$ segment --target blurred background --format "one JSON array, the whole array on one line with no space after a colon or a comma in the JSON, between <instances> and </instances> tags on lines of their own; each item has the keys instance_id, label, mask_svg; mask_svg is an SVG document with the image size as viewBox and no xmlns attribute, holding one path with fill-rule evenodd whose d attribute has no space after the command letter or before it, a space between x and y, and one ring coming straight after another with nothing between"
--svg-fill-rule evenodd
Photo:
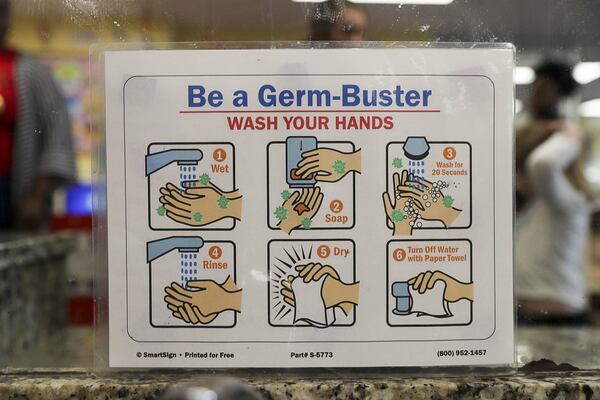
<instances>
[{"instance_id":1,"label":"blurred background","mask_svg":"<svg viewBox=\"0 0 600 400\"><path fill-rule=\"evenodd\" d=\"M570 65L567 72L580 88L565 95L556 95L554 115L541 116L547 120L560 120L579 129L585 138L586 157L581 169L594 195L588 201L593 204L600 190L600 4L597 0L470 0L358 1L344 5L338 2L321 3L286 0L175 0L20 0L12 2L5 48L32 55L47 66L62 95L69 116L71 147L65 154L73 154L73 175L65 171L65 178L44 188L50 205L41 222L33 225L8 225L0 231L0 367L62 366L75 367L92 365L93 287L91 231L92 150L102 139L98 130L101 99L91 96L90 87L98 76L97 67L89 62L89 46L98 43L116 43L148 45L152 42L349 40L463 42L509 42L515 44L517 67L515 71L517 127L526 126L537 117L532 109L531 90L536 78L535 68L548 59ZM581 248L576 246L582 260L577 271L585 285L585 293L574 293L585 307L576 307L574 314L584 314L584 320L567 320L564 342L578 343L567 361L582 365L600 366L600 360L596 326L600 323L600 221L594 207L590 206ZM518 332L520 363L541 357L550 357L558 344L541 343L538 328L524 328ZM535 200L525 198L518 206L524 209ZM17 202L15 212L29 204ZM545 325L555 326L556 320L549 319ZM5 143L4 154L10 152ZM541 313L548 313L542 304Z\"/></svg>"}]
</instances>

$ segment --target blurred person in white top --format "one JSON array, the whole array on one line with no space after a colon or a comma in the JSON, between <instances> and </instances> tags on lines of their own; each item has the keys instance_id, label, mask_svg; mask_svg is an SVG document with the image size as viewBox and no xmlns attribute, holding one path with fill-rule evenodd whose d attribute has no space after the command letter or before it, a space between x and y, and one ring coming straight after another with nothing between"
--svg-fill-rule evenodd
<instances>
[{"instance_id":1,"label":"blurred person in white top","mask_svg":"<svg viewBox=\"0 0 600 400\"><path fill-rule=\"evenodd\" d=\"M515 245L516 277L515 283L518 302L519 323L573 324L588 323L585 269L585 252L593 204L593 193L584 175L587 140L581 128L560 114L560 103L577 89L570 65L548 60L536 68L536 78L530 91L528 121L516 132L516 174L517 212Z\"/></svg>"}]
</instances>

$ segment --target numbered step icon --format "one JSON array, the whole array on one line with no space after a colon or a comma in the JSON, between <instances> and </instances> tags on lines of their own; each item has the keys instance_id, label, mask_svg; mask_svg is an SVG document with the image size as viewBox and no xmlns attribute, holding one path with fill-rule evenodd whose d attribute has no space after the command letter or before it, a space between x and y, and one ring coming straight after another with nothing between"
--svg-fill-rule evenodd
<instances>
[{"instance_id":1,"label":"numbered step icon","mask_svg":"<svg viewBox=\"0 0 600 400\"><path fill-rule=\"evenodd\" d=\"M471 227L472 215L472 188L471 145L466 142L451 142L429 141L424 137L409 137L405 142L392 142L388 144L386 154L386 177L387 187L384 195L388 226L395 236L410 236L415 230L426 229L463 229Z\"/></svg>"},{"instance_id":2,"label":"numbered step icon","mask_svg":"<svg viewBox=\"0 0 600 400\"><path fill-rule=\"evenodd\" d=\"M230 230L234 228L236 221L241 219L242 195L236 188L235 175L235 156L233 143L152 143L148 147L145 159L146 175L148 183L148 223L151 230Z\"/></svg>"},{"instance_id":3,"label":"numbered step icon","mask_svg":"<svg viewBox=\"0 0 600 400\"><path fill-rule=\"evenodd\" d=\"M355 247L353 240L271 240L268 245L268 270L269 278L268 285L269 299L268 303L269 325L276 327L302 327L325 328L340 326L350 326L354 324L358 300L359 283L356 278Z\"/></svg>"},{"instance_id":4,"label":"numbered step icon","mask_svg":"<svg viewBox=\"0 0 600 400\"><path fill-rule=\"evenodd\" d=\"M319 141L314 137L293 136L282 142L270 142L267 148L267 162L268 166L267 187L268 227L274 230L281 230L289 234L296 230L351 229L355 222L355 175L361 171L361 152L350 142L331 142Z\"/></svg>"},{"instance_id":5,"label":"numbered step icon","mask_svg":"<svg viewBox=\"0 0 600 400\"><path fill-rule=\"evenodd\" d=\"M241 303L242 289L236 284L236 251L234 242L222 241L205 241L199 237L175 236L147 243L147 260L149 267L148 294L149 301L139 302L139 292L130 295L130 315L134 320L129 322L138 328L142 321L135 316L147 314L145 308L149 305L149 324L156 328L229 328L236 325L237 313L241 312Z\"/></svg>"},{"instance_id":6,"label":"numbered step icon","mask_svg":"<svg viewBox=\"0 0 600 400\"><path fill-rule=\"evenodd\" d=\"M387 248L387 322L389 326L449 326L470 325L473 319L474 287L472 271L472 246L470 240L394 240L389 242Z\"/></svg>"}]
</instances>

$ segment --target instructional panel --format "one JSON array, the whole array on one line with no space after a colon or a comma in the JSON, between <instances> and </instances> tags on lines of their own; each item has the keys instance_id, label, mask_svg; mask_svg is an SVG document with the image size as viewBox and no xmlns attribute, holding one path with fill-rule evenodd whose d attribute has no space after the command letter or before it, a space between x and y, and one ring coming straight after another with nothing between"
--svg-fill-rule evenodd
<instances>
[{"instance_id":1,"label":"instructional panel","mask_svg":"<svg viewBox=\"0 0 600 400\"><path fill-rule=\"evenodd\" d=\"M186 367L191 368L440 366L510 364L513 360L512 232L507 222L512 214L512 51L508 49L385 49L141 51L106 52L107 195L110 367Z\"/></svg>"},{"instance_id":2,"label":"instructional panel","mask_svg":"<svg viewBox=\"0 0 600 400\"><path fill-rule=\"evenodd\" d=\"M315 137L295 136L289 138L284 142L270 142L267 149L268 171L268 203L269 227L290 234L297 229L353 229L355 220L355 174L360 173L361 153L351 142L318 142Z\"/></svg>"},{"instance_id":3,"label":"instructional panel","mask_svg":"<svg viewBox=\"0 0 600 400\"><path fill-rule=\"evenodd\" d=\"M234 146L230 143L154 143L149 145L145 159L149 201L148 205L149 225L152 230L231 229L235 226L235 219L239 217L234 203L240 195L234 191L235 183Z\"/></svg>"},{"instance_id":4,"label":"instructional panel","mask_svg":"<svg viewBox=\"0 0 600 400\"><path fill-rule=\"evenodd\" d=\"M351 240L328 240L324 241L296 240L274 240L269 243L269 322L271 326L299 326L323 328L353 325L356 319L355 312L359 296L359 283L356 278L355 247Z\"/></svg>"},{"instance_id":5,"label":"instructional panel","mask_svg":"<svg viewBox=\"0 0 600 400\"><path fill-rule=\"evenodd\" d=\"M471 244L470 240L405 240L403 241L389 241L388 246L387 272L388 298L388 325L393 327L404 326L422 326L426 327L468 325L473 321L473 304L475 300L472 265Z\"/></svg>"},{"instance_id":6,"label":"instructional panel","mask_svg":"<svg viewBox=\"0 0 600 400\"><path fill-rule=\"evenodd\" d=\"M462 229L471 227L472 212L471 207L472 195L471 147L469 143L451 142L431 142L425 137L408 137L406 141L389 143L387 147L387 165L388 189L395 201L395 205L385 210L389 217L388 224L389 228L394 230L394 235L409 234L418 229Z\"/></svg>"}]
</instances>

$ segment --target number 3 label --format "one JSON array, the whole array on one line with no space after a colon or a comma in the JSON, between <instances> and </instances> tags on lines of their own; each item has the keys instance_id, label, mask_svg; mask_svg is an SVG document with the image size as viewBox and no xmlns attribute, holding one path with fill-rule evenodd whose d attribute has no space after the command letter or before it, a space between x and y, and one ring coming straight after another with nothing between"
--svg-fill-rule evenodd
<instances>
[{"instance_id":1,"label":"number 3 label","mask_svg":"<svg viewBox=\"0 0 600 400\"><path fill-rule=\"evenodd\" d=\"M444 158L445 158L448 160L453 160L456 156L456 151L454 147L449 146L449 147L444 148L443 153Z\"/></svg>"}]
</instances>

